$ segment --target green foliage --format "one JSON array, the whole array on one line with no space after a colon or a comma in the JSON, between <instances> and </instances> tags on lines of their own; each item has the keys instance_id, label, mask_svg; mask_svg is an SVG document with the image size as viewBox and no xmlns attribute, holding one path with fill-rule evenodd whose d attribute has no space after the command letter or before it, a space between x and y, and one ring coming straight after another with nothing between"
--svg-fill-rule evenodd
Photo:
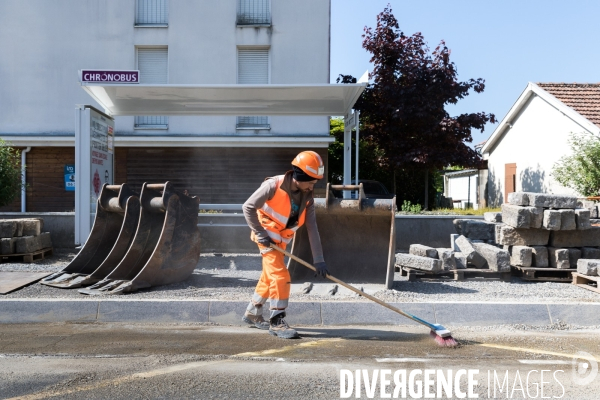
<instances>
[{"instance_id":1,"label":"green foliage","mask_svg":"<svg viewBox=\"0 0 600 400\"><path fill-rule=\"evenodd\" d=\"M20 162L20 152L14 149L7 143L0 138L0 207L10 204L19 194L22 188Z\"/></svg>"},{"instance_id":2,"label":"green foliage","mask_svg":"<svg viewBox=\"0 0 600 400\"><path fill-rule=\"evenodd\" d=\"M589 134L578 133L580 134L571 133L569 140L569 144L572 151L572 155L563 156L558 162L554 164L551 175L562 185L575 190L585 196L598 196L600 193L600 138Z\"/></svg>"},{"instance_id":3,"label":"green foliage","mask_svg":"<svg viewBox=\"0 0 600 400\"><path fill-rule=\"evenodd\" d=\"M402 203L401 210L402 212L415 213L419 213L423 210L420 204L411 204L411 202L407 200L404 200L403 205Z\"/></svg>"},{"instance_id":4,"label":"green foliage","mask_svg":"<svg viewBox=\"0 0 600 400\"><path fill-rule=\"evenodd\" d=\"M359 142L359 180L376 180L382 182L391 192L393 189L393 174L387 166L382 162L383 152L377 146L361 135ZM343 177L343 151L344 129L344 122L343 118L332 118L330 121L330 135L335 138L335 142L330 145L328 151L328 165L329 181L333 184L338 184L342 183ZM356 147L355 134L353 131L351 144L352 168L352 180L354 180L355 164L355 151Z\"/></svg>"}]
</instances>

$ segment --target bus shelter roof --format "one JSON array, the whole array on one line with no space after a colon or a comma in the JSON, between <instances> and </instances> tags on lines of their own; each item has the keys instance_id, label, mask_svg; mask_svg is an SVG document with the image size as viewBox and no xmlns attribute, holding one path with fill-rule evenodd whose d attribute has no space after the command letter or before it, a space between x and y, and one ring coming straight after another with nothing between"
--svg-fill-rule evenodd
<instances>
[{"instance_id":1,"label":"bus shelter roof","mask_svg":"<svg viewBox=\"0 0 600 400\"><path fill-rule=\"evenodd\" d=\"M367 83L349 84L285 84L249 85L244 84L214 85L146 84L107 84L81 83L82 87L104 108L106 113L115 116L128 116L159 115L164 116L187 115L226 115L273 116L277 115L298 116L343 116L348 114L365 88Z\"/></svg>"}]
</instances>

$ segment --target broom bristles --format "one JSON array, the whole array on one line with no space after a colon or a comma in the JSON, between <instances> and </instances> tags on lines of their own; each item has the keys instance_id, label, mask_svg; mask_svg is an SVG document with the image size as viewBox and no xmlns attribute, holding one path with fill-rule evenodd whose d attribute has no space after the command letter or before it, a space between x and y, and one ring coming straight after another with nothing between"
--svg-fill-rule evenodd
<instances>
[{"instance_id":1,"label":"broom bristles","mask_svg":"<svg viewBox=\"0 0 600 400\"><path fill-rule=\"evenodd\" d=\"M430 336L433 337L437 344L442 347L454 347L458 346L458 342L451 336L443 337L440 336L433 330L430 331Z\"/></svg>"}]
</instances>

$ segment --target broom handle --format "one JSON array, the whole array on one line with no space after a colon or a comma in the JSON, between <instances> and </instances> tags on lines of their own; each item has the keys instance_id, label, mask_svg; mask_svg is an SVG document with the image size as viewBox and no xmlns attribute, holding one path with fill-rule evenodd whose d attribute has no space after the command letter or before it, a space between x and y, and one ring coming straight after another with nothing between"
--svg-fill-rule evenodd
<instances>
[{"instance_id":1,"label":"broom handle","mask_svg":"<svg viewBox=\"0 0 600 400\"><path fill-rule=\"evenodd\" d=\"M437 328L433 325L415 316L405 312L384 302L383 301L364 292L340 280L329 274L327 274L327 278L332 281L339 284L352 291L393 311L430 328L431 329L436 330ZM314 266L272 243L271 246L273 248L299 263L312 270L318 272Z\"/></svg>"}]
</instances>

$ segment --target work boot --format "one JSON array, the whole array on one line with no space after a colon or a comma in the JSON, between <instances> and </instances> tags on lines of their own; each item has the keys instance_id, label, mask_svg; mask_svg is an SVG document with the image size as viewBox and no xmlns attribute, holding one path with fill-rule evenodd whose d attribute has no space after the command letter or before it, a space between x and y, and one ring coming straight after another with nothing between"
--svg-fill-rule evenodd
<instances>
[{"instance_id":1,"label":"work boot","mask_svg":"<svg viewBox=\"0 0 600 400\"><path fill-rule=\"evenodd\" d=\"M293 329L288 326L284 319L286 315L285 313L280 313L270 319L270 324L269 333L280 338L287 339L291 339L298 337L297 331Z\"/></svg>"},{"instance_id":2,"label":"work boot","mask_svg":"<svg viewBox=\"0 0 600 400\"><path fill-rule=\"evenodd\" d=\"M251 313L247 310L242 318L242 321L259 329L265 330L269 329L269 323L264 319L262 315L255 315Z\"/></svg>"}]
</instances>

